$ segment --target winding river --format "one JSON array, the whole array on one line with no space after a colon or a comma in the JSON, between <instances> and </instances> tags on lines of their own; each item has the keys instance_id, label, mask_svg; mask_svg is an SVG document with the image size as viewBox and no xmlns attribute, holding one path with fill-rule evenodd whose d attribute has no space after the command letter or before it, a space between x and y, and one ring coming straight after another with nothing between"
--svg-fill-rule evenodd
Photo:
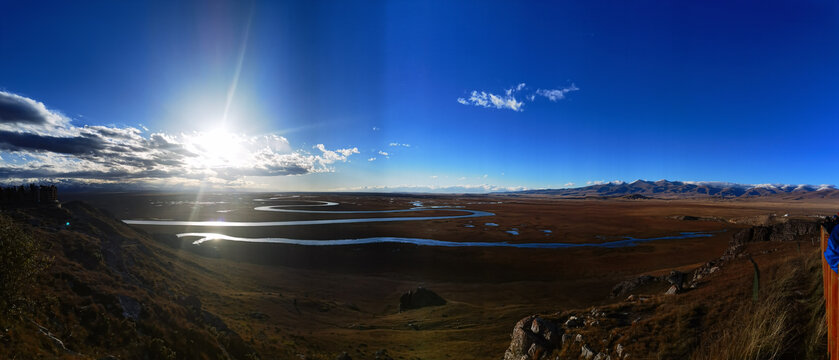
<instances>
[{"instance_id":1,"label":"winding river","mask_svg":"<svg viewBox=\"0 0 839 360\"><path fill-rule=\"evenodd\" d=\"M700 232L685 232L677 235L649 238L640 238L626 237L616 241L586 244L570 243L519 243L497 242L461 242L416 238L388 237L376 237L352 239L320 240L311 240L267 237L263 238L245 238L216 233L191 232L177 234L178 238L189 237L197 237L193 244L198 245L211 240L263 243L271 243L310 246L337 246L385 243L411 244L421 246L456 247L488 247L533 248L549 249L579 247L626 247L649 241L711 237L712 233ZM465 212L466 214L442 216L390 217L381 218L367 217L344 219L335 219L253 222L221 221L136 220L123 220L126 224L135 225L162 226L244 227L291 226L405 221L418 221L468 218L494 216L491 212L445 207L416 207L407 209L385 210L349 211L310 210L292 209L298 207L318 207L337 206L337 202L301 200L309 202L313 204L295 204L259 206L253 209L259 211L323 214L365 214L433 211L443 211ZM282 200L284 198L254 199L261 202Z\"/></svg>"}]
</instances>

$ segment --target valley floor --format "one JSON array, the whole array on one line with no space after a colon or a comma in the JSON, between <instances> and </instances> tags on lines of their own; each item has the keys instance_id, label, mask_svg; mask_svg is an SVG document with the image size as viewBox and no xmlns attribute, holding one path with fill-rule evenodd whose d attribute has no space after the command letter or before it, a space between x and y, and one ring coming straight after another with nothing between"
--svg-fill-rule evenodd
<instances>
[{"instance_id":1,"label":"valley floor","mask_svg":"<svg viewBox=\"0 0 839 360\"><path fill-rule=\"evenodd\" d=\"M71 277L102 294L129 293L142 307L184 314L183 323L193 321L188 309L197 307L223 321L223 326L204 315L204 321L192 325L201 338L220 339L219 328L226 328L242 340L240 355L257 354L263 359L292 358L332 359L345 352L353 359L384 358L385 354L395 359L481 359L502 357L509 345L512 328L521 319L532 314L552 314L559 317L593 308L622 309L625 297L611 298L610 292L617 283L646 274L657 276L676 270L689 272L722 255L735 233L752 226L815 220L815 215L834 214L833 204L823 201L766 201L554 199L542 196L441 196L337 195L309 194L303 200L336 201L344 210L395 209L409 207L418 200L426 206L461 206L497 214L490 218L432 220L425 222L332 225L316 229L310 226L240 231L236 236L274 236L318 239L399 236L451 241L562 242L583 243L605 242L629 236L639 238L667 236L684 232L713 232L708 238L664 240L617 248L517 249L503 248L445 248L398 244L381 244L316 248L290 245L210 242L197 246L173 236L177 232L195 230L139 226L132 227L99 218L109 216L80 206L65 206L66 216L75 220L71 228L58 230L35 226L34 235L61 245L51 249L56 264L47 271L53 280ZM639 306L643 319L609 341L635 340L622 344L636 359L648 354L663 354L659 339L644 334L683 329L681 313L700 306L703 334L686 334L699 340L683 346L692 350L713 348L704 338L720 332L720 324L750 296L751 264L739 258L697 289L673 296L663 296L665 288L648 288L652 301ZM189 204L156 209L147 205L172 200L174 195L123 194L117 202L110 196L85 196L85 200L120 218L205 218L223 216L229 221L268 218L279 214L250 214L251 201L203 197L203 205ZM81 358L113 354L130 359L129 353L76 336L69 323L82 324L72 301L57 300L33 318L45 323L58 318L50 330ZM804 263L816 255L810 243L771 243L747 245L762 270L766 284L776 283L786 267ZM447 305L398 312L399 296L419 286L431 289L448 301ZM171 350L202 359L201 352L176 342L171 332L162 328L156 337ZM93 295L55 288L39 290L47 297L85 298ZM131 261L122 260L117 268L107 262L108 252L130 252ZM119 233L119 250L107 250L106 242ZM33 211L17 210L3 212L25 220ZM283 219L311 218L318 215L283 214ZM89 248L76 249L69 243L90 241ZM130 286L117 283L127 276L138 280ZM216 340L222 349L233 340ZM152 338L137 347L151 348ZM505 232L516 227L520 236ZM98 277L101 272L110 274L107 279ZM111 321L126 322L115 315Z\"/></svg>"}]
</instances>

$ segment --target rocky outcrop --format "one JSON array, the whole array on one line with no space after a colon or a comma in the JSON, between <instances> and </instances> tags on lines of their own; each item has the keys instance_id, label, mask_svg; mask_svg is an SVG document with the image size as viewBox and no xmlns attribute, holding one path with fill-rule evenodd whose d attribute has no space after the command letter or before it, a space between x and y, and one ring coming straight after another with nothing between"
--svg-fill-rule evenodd
<instances>
[{"instance_id":1,"label":"rocky outcrop","mask_svg":"<svg viewBox=\"0 0 839 360\"><path fill-rule=\"evenodd\" d=\"M400 312L413 309L417 309L430 306L441 306L447 304L446 300L434 292L428 289L419 286L416 290L413 290L403 294L400 298L399 310Z\"/></svg>"},{"instance_id":2,"label":"rocky outcrop","mask_svg":"<svg viewBox=\"0 0 839 360\"><path fill-rule=\"evenodd\" d=\"M617 284L611 289L610 294L612 298L618 297L622 297L634 291L639 288L650 284L662 282L662 277L657 277L650 275L641 275L641 276L623 281Z\"/></svg>"},{"instance_id":3,"label":"rocky outcrop","mask_svg":"<svg viewBox=\"0 0 839 360\"><path fill-rule=\"evenodd\" d=\"M809 221L792 219L791 220L767 226L756 226L741 230L734 234L732 245L740 245L753 242L772 241L782 242L787 241L808 241L814 236L820 234L820 223L816 221Z\"/></svg>"},{"instance_id":4,"label":"rocky outcrop","mask_svg":"<svg viewBox=\"0 0 839 360\"><path fill-rule=\"evenodd\" d=\"M633 315L624 311L619 307L609 309L593 308L585 312L574 312L558 313L550 316L532 315L520 320L515 326L511 335L511 342L504 356L504 360L576 359L623 359L626 355L624 347L616 341L621 337L618 333L605 334L599 329L609 329L630 326L638 315Z\"/></svg>"},{"instance_id":5,"label":"rocky outcrop","mask_svg":"<svg viewBox=\"0 0 839 360\"><path fill-rule=\"evenodd\" d=\"M557 326L552 322L538 316L532 315L521 320L515 325L511 338L511 343L504 355L504 360L532 360L543 359L561 344L562 334L558 332Z\"/></svg>"},{"instance_id":6,"label":"rocky outcrop","mask_svg":"<svg viewBox=\"0 0 839 360\"><path fill-rule=\"evenodd\" d=\"M615 304L604 310L593 309L589 312L572 312L558 313L548 317L532 315L520 320L513 329L510 345L505 352L504 360L579 359L597 360L630 359L626 346L625 330L646 319L656 306L656 297L629 295L623 305ZM700 286L709 277L720 271L731 261L748 255L745 244L760 241L810 241L818 235L822 224L827 228L837 224L825 223L825 219L810 221L792 219L769 226L756 226L734 233L728 247L720 257L704 264L693 271L686 273L674 270L663 276L643 275L620 282L611 289L611 296L622 298L637 290L644 291L671 285L665 294L672 295Z\"/></svg>"}]
</instances>

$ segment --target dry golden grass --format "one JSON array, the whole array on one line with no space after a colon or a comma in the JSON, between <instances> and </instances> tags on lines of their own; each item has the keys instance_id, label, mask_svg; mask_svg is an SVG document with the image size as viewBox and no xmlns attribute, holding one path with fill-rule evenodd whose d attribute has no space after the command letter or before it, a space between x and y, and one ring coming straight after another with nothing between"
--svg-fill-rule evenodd
<instances>
[{"instance_id":1,"label":"dry golden grass","mask_svg":"<svg viewBox=\"0 0 839 360\"><path fill-rule=\"evenodd\" d=\"M722 330L718 338L713 339L709 347L697 349L691 358L695 360L761 359L766 360L790 358L821 359L824 353L824 342L826 338L826 327L824 317L824 301L821 290L820 256L808 251L808 253L789 256L779 265L774 278L762 279L768 285L766 289L761 289L762 296L757 302L742 301L728 320L716 324L717 328Z\"/></svg>"},{"instance_id":2,"label":"dry golden grass","mask_svg":"<svg viewBox=\"0 0 839 360\"><path fill-rule=\"evenodd\" d=\"M792 332L790 315L786 310L789 304L780 294L774 294L756 303L741 307L734 315L720 338L716 340L707 353L697 354L691 358L696 360L715 359L720 360L763 359L767 360L778 359L783 355L789 343Z\"/></svg>"}]
</instances>

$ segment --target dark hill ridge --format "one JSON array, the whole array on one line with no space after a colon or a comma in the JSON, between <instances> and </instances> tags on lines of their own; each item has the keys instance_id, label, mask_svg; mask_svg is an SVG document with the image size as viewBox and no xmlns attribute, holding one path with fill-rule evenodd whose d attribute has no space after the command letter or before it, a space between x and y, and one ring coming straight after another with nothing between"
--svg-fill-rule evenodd
<instances>
[{"instance_id":1,"label":"dark hill ridge","mask_svg":"<svg viewBox=\"0 0 839 360\"><path fill-rule=\"evenodd\" d=\"M516 194L548 195L573 198L592 197L625 197L638 199L642 196L653 198L721 198L727 199L738 198L750 198L770 196L788 199L809 199L820 198L839 199L839 191L832 186L796 185L773 185L769 184L753 185L712 182L688 182L661 180L656 181L637 180L631 183L618 181L577 188L559 189L529 190L509 193Z\"/></svg>"},{"instance_id":2,"label":"dark hill ridge","mask_svg":"<svg viewBox=\"0 0 839 360\"><path fill-rule=\"evenodd\" d=\"M206 310L201 301L209 296L203 286L212 287L203 274L208 271L187 257L174 254L171 249L161 247L146 234L131 228L102 211L80 202L70 202L60 207L24 208L0 211L0 226L16 227L43 246L43 252L51 258L48 267L39 276L31 278L24 311L0 313L0 358L15 358L21 354L34 358L98 359L103 358L138 359L249 359L258 358L252 348L218 316Z\"/></svg>"}]
</instances>

